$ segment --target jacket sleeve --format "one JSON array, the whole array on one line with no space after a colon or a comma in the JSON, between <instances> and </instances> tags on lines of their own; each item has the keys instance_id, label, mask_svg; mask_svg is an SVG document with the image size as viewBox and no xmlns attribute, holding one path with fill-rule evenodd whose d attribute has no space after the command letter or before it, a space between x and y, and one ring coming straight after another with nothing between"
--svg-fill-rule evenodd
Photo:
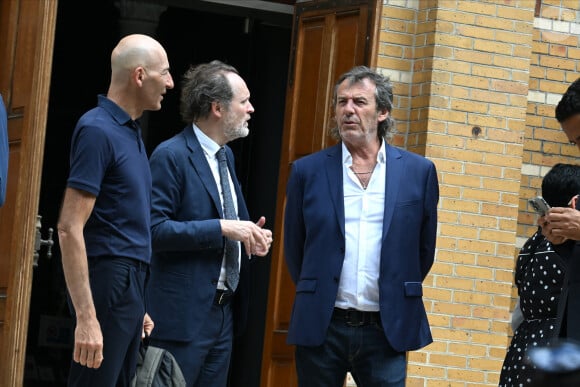
<instances>
[{"instance_id":1,"label":"jacket sleeve","mask_svg":"<svg viewBox=\"0 0 580 387\"><path fill-rule=\"evenodd\" d=\"M195 251L211 249L222 249L224 241L221 232L219 217L212 212L212 205L202 184L193 184L192 180L197 178L185 169L192 166L182 160L179 153L168 147L164 147L153 152L150 162L152 177L152 204L151 217L152 247L155 252L166 251Z\"/></svg>"},{"instance_id":2,"label":"jacket sleeve","mask_svg":"<svg viewBox=\"0 0 580 387\"><path fill-rule=\"evenodd\" d=\"M294 162L291 169L286 191L286 203L284 215L284 253L287 266L290 276L295 284L298 282L300 274L303 257L303 250L305 234L305 230L302 205L303 201L303 184L297 164Z\"/></svg>"},{"instance_id":3,"label":"jacket sleeve","mask_svg":"<svg viewBox=\"0 0 580 387\"><path fill-rule=\"evenodd\" d=\"M439 197L439 187L437 173L435 166L431 161L426 180L424 208L424 216L421 233L421 271L423 279L426 277L434 262L436 240L437 234L437 226L438 222L437 209Z\"/></svg>"},{"instance_id":4,"label":"jacket sleeve","mask_svg":"<svg viewBox=\"0 0 580 387\"><path fill-rule=\"evenodd\" d=\"M8 140L7 125L7 114L5 106L0 94L0 207L4 204L6 195L7 177L8 170L9 152Z\"/></svg>"}]
</instances>

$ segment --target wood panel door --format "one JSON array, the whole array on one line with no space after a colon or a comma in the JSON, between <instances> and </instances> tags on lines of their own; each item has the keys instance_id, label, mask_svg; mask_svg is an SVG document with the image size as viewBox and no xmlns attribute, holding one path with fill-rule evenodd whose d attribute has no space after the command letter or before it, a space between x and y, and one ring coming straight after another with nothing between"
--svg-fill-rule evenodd
<instances>
[{"instance_id":1,"label":"wood panel door","mask_svg":"<svg viewBox=\"0 0 580 387\"><path fill-rule=\"evenodd\" d=\"M57 0L0 0L0 90L8 110L9 170L6 201L0 213L0 386L21 386L23 381L29 309L32 279L37 216L44 147L44 140L48 107L48 100L56 19Z\"/></svg>"},{"instance_id":2,"label":"wood panel door","mask_svg":"<svg viewBox=\"0 0 580 387\"><path fill-rule=\"evenodd\" d=\"M276 214L274 229L275 242L272 248L272 258L261 377L261 387L291 387L297 385L294 363L294 348L286 344L287 330L290 318L295 288L286 269L283 253L283 222L286 184L292 162L299 158L324 148L335 142L327 134L332 122L333 109L331 105L335 82L340 75L356 65L372 65L376 54L376 36L378 32L381 7L380 0L342 0L297 3L295 7L292 48L286 102L284 134L280 160Z\"/></svg>"}]
</instances>

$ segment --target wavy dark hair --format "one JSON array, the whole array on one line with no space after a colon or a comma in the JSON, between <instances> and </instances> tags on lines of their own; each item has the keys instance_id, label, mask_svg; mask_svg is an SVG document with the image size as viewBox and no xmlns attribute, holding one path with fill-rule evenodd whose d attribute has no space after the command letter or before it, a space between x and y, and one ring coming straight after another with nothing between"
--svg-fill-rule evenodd
<instances>
[{"instance_id":1,"label":"wavy dark hair","mask_svg":"<svg viewBox=\"0 0 580 387\"><path fill-rule=\"evenodd\" d=\"M211 111L211 104L214 102L220 102L228 109L233 97L233 92L230 83L226 77L227 73L239 73L234 67L217 60L192 66L184 73L181 85L180 114L183 121L187 124L194 122L200 118L206 118Z\"/></svg>"},{"instance_id":2,"label":"wavy dark hair","mask_svg":"<svg viewBox=\"0 0 580 387\"><path fill-rule=\"evenodd\" d=\"M386 110L390 113L384 121L378 123L377 132L379 139L389 140L392 136L394 129L394 120L391 116L393 96L392 85L389 78L377 72L366 66L356 66L339 77L334 87L333 102L333 106L336 107L337 99L337 92L339 87L344 81L348 81L350 86L367 78L374 83L376 87L375 91L376 111L379 112ZM330 129L330 134L335 140L340 140L340 132L338 126L336 125Z\"/></svg>"}]
</instances>

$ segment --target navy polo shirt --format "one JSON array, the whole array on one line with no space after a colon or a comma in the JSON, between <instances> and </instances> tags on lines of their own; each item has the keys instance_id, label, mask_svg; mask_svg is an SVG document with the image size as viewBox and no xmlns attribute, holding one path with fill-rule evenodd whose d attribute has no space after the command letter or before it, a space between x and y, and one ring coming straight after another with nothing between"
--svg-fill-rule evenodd
<instances>
[{"instance_id":1,"label":"navy polo shirt","mask_svg":"<svg viewBox=\"0 0 580 387\"><path fill-rule=\"evenodd\" d=\"M71 142L70 171L66 186L88 192L96 196L95 206L84 228L84 234L87 256L91 257L108 256L120 256L139 260L149 263L151 250L150 221L151 186L151 175L147 156L139 127L124 110L103 95L98 95L98 106L85 113L79 120L75 128Z\"/></svg>"}]
</instances>

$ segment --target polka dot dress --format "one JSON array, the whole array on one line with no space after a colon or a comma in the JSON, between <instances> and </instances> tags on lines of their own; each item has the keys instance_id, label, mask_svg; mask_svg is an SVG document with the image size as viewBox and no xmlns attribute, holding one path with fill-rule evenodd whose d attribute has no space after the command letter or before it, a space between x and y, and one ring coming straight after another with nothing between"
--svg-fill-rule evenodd
<instances>
[{"instance_id":1,"label":"polka dot dress","mask_svg":"<svg viewBox=\"0 0 580 387\"><path fill-rule=\"evenodd\" d=\"M520 298L520 306L525 319L516 330L509 347L501 370L499 387L511 387L530 386L534 382L535 370L526 355L528 349L537 346L548 344L551 338L558 336L555 330L557 307L563 283L566 264L562 258L554 251L551 243L544 239L540 233L536 232L526 243L522 248L517 259L515 281Z\"/></svg>"}]
</instances>

